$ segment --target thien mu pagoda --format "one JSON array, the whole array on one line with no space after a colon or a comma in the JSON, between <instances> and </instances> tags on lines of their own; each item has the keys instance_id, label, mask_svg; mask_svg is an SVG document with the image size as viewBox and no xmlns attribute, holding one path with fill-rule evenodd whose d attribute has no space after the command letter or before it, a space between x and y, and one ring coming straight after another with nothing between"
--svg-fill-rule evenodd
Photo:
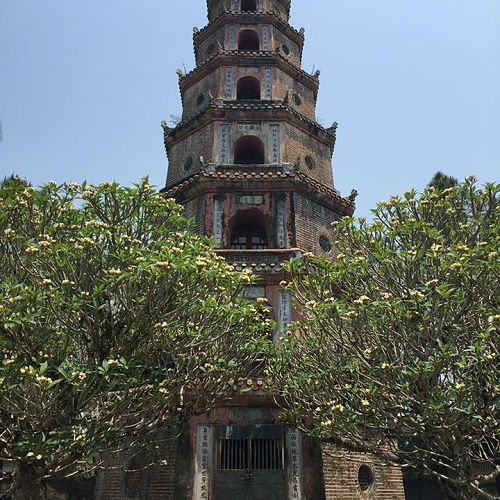
<instances>
[{"instance_id":1,"label":"thien mu pagoda","mask_svg":"<svg viewBox=\"0 0 500 500\"><path fill-rule=\"evenodd\" d=\"M306 251L328 256L333 250L329 235L331 222L354 213L355 191L348 197L341 196L334 186L332 162L336 139L337 123L326 129L315 120L320 71L311 74L301 68L305 30L296 30L289 23L291 0L207 0L208 24L202 29L193 29L196 68L188 73L178 71L183 112L181 121L173 129L163 123L165 146L168 158L168 172L165 193L183 205L187 216L195 221L195 231L213 237L218 252L239 270L249 269L260 276L259 284L247 290L249 299L266 298L272 306L277 328L274 334L277 342L295 316L290 293L280 288L280 282L287 279L282 263ZM245 381L251 390L222 403L207 414L192 417L180 432L167 430L161 442L164 466L142 469L134 463L103 470L98 476L96 496L99 500L143 499L148 500L403 500L404 496L401 470L375 462L370 456L353 454L314 442L281 422L279 409L259 381Z\"/></svg>"}]
</instances>

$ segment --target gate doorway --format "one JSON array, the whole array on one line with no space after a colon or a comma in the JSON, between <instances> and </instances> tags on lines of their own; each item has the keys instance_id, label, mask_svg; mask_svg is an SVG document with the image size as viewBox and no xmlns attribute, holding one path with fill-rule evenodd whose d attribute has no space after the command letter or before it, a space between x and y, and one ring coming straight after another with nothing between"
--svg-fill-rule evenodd
<instances>
[{"instance_id":1,"label":"gate doorway","mask_svg":"<svg viewBox=\"0 0 500 500\"><path fill-rule=\"evenodd\" d=\"M254 425L252 426L220 426L216 428L215 500L287 500L287 487L285 469L284 425Z\"/></svg>"}]
</instances>

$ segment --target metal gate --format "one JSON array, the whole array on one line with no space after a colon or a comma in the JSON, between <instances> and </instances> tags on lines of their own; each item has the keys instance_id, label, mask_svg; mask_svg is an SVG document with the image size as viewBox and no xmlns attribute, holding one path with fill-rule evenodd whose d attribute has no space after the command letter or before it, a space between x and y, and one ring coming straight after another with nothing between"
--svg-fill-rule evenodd
<instances>
[{"instance_id":1,"label":"metal gate","mask_svg":"<svg viewBox=\"0 0 500 500\"><path fill-rule=\"evenodd\" d=\"M252 426L221 426L216 429L216 460L215 483L215 500L287 500L287 493L284 462L284 427L280 425L254 425Z\"/></svg>"}]
</instances>

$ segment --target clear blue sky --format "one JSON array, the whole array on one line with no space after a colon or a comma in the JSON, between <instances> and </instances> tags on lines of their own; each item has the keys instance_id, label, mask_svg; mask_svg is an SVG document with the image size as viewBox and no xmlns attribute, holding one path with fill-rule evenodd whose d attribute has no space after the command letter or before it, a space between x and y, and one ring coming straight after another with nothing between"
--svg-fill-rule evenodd
<instances>
[{"instance_id":1,"label":"clear blue sky","mask_svg":"<svg viewBox=\"0 0 500 500\"><path fill-rule=\"evenodd\" d=\"M412 187L422 188L438 169L460 178L474 173L481 181L498 180L500 139L500 0L292 0L292 25L306 28L305 69L310 71L314 66L322 70L318 117L326 126L337 120L340 124L335 159L336 188L347 195L354 186L359 190L358 215L364 215L379 200ZM4 138L0 145L0 177L14 172L37 184L48 181L113 180L128 184L147 174L157 186L164 186L167 164L162 141L161 120L180 114L180 101L175 70L183 66L193 68L192 27L206 25L206 0L0 0L0 116Z\"/></svg>"}]
</instances>

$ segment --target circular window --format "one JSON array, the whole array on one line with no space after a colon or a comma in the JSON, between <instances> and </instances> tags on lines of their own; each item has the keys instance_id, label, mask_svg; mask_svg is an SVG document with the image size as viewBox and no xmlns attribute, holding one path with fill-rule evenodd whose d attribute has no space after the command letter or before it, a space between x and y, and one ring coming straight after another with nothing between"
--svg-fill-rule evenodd
<instances>
[{"instance_id":1,"label":"circular window","mask_svg":"<svg viewBox=\"0 0 500 500\"><path fill-rule=\"evenodd\" d=\"M196 102L197 106L201 106L204 103L205 99L205 95L202 93L200 93L197 97Z\"/></svg>"},{"instance_id":2,"label":"circular window","mask_svg":"<svg viewBox=\"0 0 500 500\"><path fill-rule=\"evenodd\" d=\"M316 166L315 160L310 156L306 156L305 161L306 166L311 170L313 170Z\"/></svg>"},{"instance_id":3,"label":"circular window","mask_svg":"<svg viewBox=\"0 0 500 500\"><path fill-rule=\"evenodd\" d=\"M283 44L282 47L282 49L285 55L290 55L290 51L291 52L289 47L285 44Z\"/></svg>"},{"instance_id":4,"label":"circular window","mask_svg":"<svg viewBox=\"0 0 500 500\"><path fill-rule=\"evenodd\" d=\"M297 106L301 106L302 105L302 101L301 97L297 94L294 94L293 97L294 102Z\"/></svg>"},{"instance_id":5,"label":"circular window","mask_svg":"<svg viewBox=\"0 0 500 500\"><path fill-rule=\"evenodd\" d=\"M332 249L332 245L330 241L327 237L323 235L319 238L319 242L321 249L325 252L330 252Z\"/></svg>"},{"instance_id":6,"label":"circular window","mask_svg":"<svg viewBox=\"0 0 500 500\"><path fill-rule=\"evenodd\" d=\"M191 156L187 158L184 165L184 169L187 171L189 171L192 167L194 162L193 161L193 157Z\"/></svg>"},{"instance_id":7,"label":"circular window","mask_svg":"<svg viewBox=\"0 0 500 500\"><path fill-rule=\"evenodd\" d=\"M212 55L215 50L216 46L214 42L207 47L206 52L205 52L207 56Z\"/></svg>"},{"instance_id":8,"label":"circular window","mask_svg":"<svg viewBox=\"0 0 500 500\"><path fill-rule=\"evenodd\" d=\"M366 465L362 465L359 470L358 477L359 485L362 491L366 491L370 489L374 482L374 477L372 469Z\"/></svg>"}]
</instances>

